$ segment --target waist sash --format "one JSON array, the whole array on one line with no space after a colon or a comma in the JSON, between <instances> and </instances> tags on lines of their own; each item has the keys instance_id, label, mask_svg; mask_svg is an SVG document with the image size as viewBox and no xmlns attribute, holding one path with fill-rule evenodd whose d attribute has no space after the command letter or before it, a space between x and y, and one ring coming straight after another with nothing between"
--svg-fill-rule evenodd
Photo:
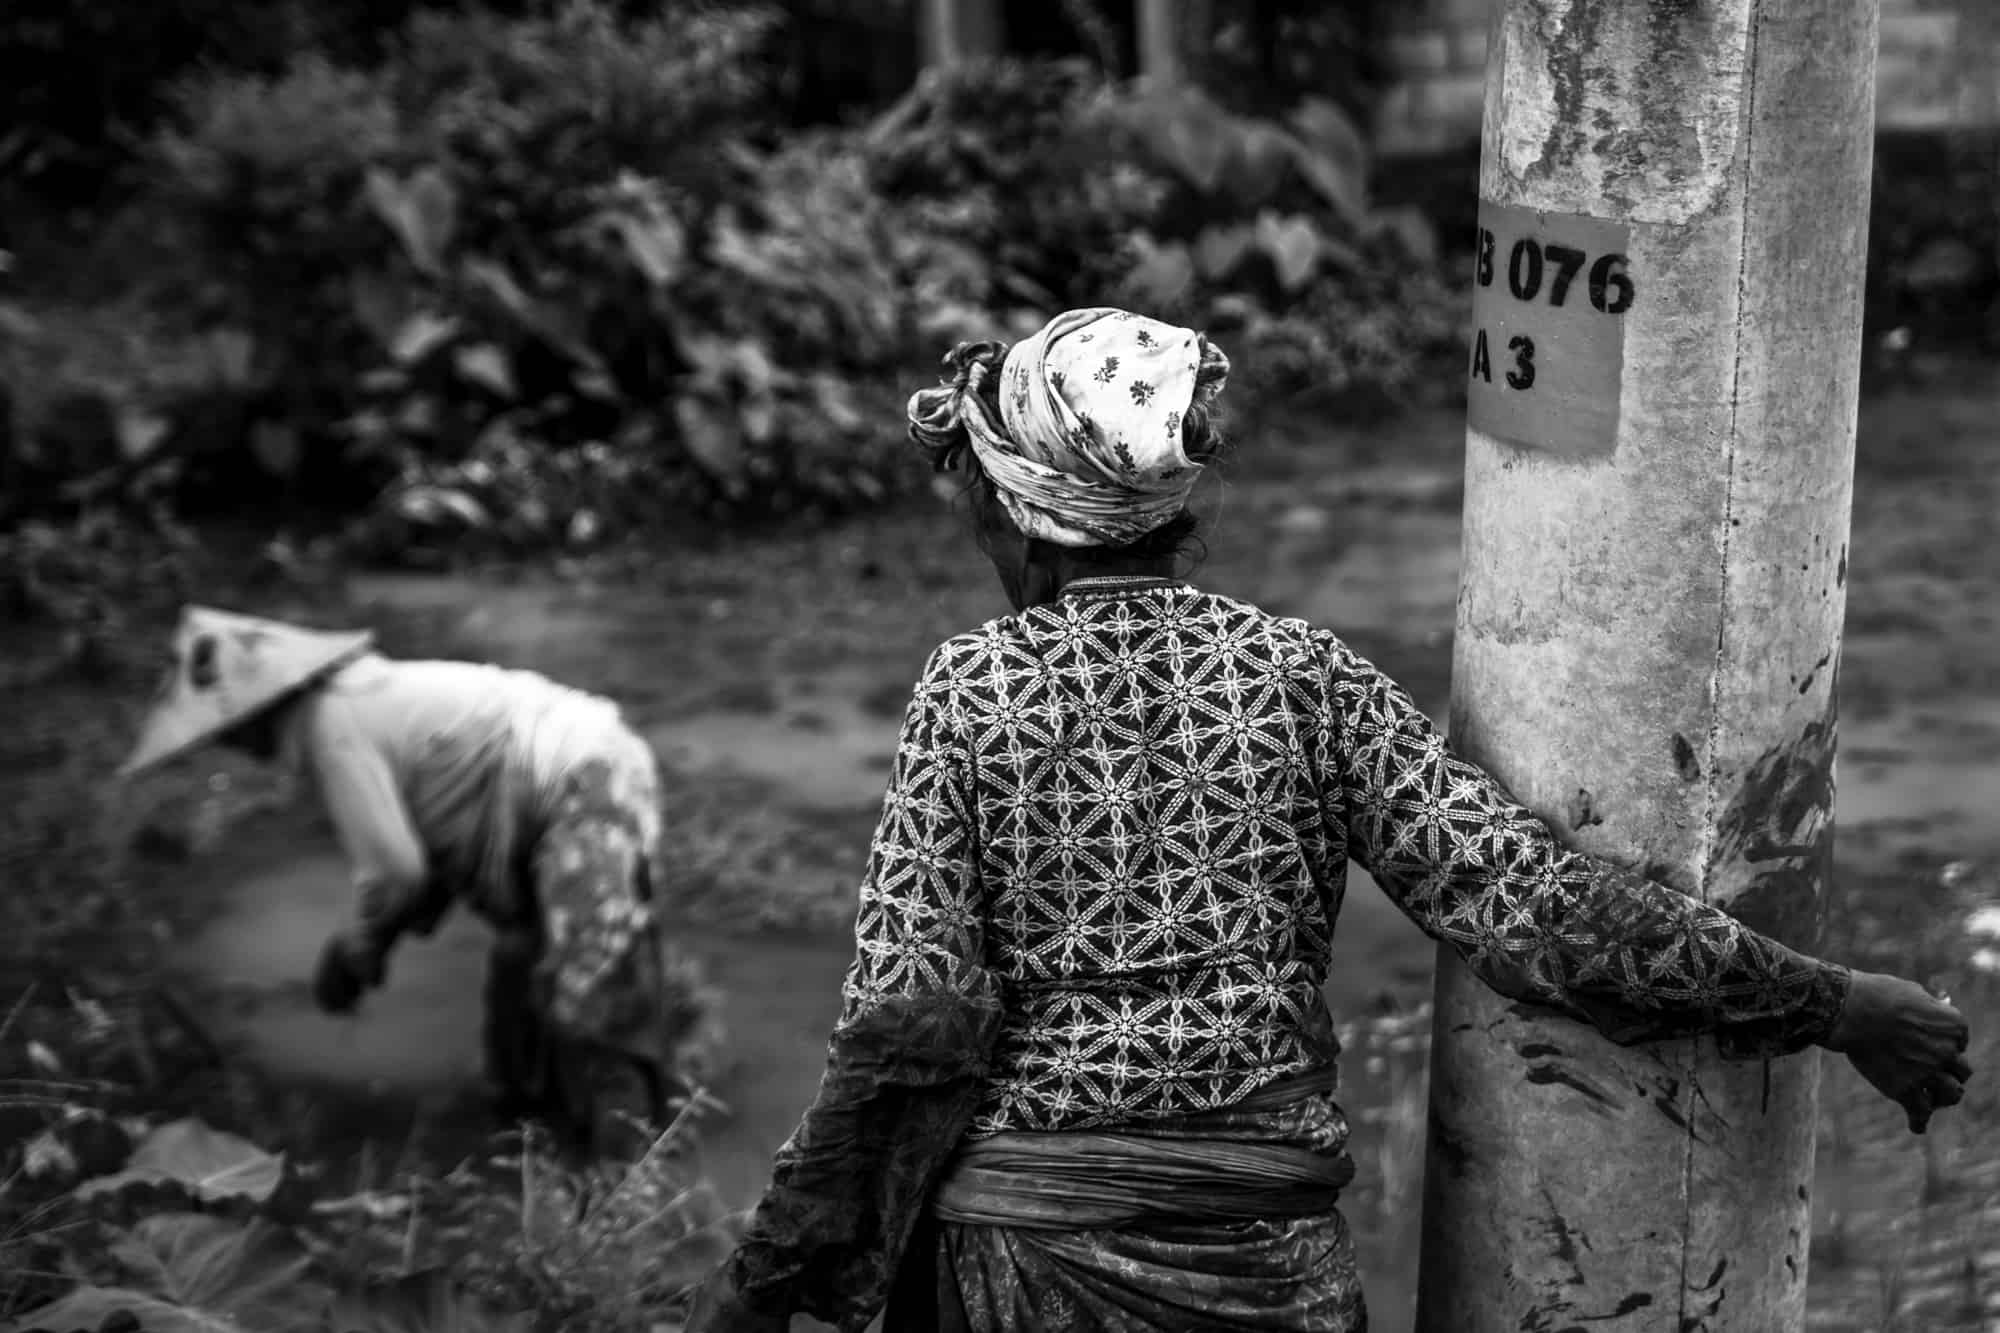
<instances>
[{"instance_id":1,"label":"waist sash","mask_svg":"<svg viewBox=\"0 0 2000 1333\"><path fill-rule=\"evenodd\" d=\"M957 1152L932 1197L931 1214L943 1222L1063 1230L1110 1228L1150 1222L1251 1220L1316 1216L1334 1211L1339 1191L1352 1180L1356 1169L1349 1154L1326 1155L1287 1144L1199 1136L1200 1117L1190 1117L1181 1132L1007 1132L968 1142ZM1293 1080L1260 1092L1218 1114L1253 1112L1332 1088L1331 1075Z\"/></svg>"}]
</instances>

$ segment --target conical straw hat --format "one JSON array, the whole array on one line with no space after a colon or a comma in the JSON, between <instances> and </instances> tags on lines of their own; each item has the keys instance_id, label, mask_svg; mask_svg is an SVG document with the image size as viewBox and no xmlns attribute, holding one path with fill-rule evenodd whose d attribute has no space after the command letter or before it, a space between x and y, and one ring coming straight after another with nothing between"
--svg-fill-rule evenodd
<instances>
[{"instance_id":1,"label":"conical straw hat","mask_svg":"<svg viewBox=\"0 0 2000 1333\"><path fill-rule=\"evenodd\" d=\"M137 745L117 773L126 778L177 756L209 740L292 691L332 671L368 651L374 639L370 632L322 632L199 606L187 606L175 635L172 667L157 702L143 724Z\"/></svg>"}]
</instances>

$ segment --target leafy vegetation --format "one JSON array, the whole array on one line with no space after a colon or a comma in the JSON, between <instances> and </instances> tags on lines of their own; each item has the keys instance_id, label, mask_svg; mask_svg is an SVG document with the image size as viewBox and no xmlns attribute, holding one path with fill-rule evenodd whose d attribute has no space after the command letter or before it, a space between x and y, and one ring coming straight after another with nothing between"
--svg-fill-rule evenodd
<instances>
[{"instance_id":1,"label":"leafy vegetation","mask_svg":"<svg viewBox=\"0 0 2000 1333\"><path fill-rule=\"evenodd\" d=\"M1429 223L1413 209L1378 212L1368 205L1369 153L1354 120L1330 100L1306 98L1279 121L1232 112L1196 87L1148 92L1103 86L1082 66L1001 63L934 73L872 129L870 151L882 190L912 208L916 224L994 262L999 294L1019 293L1031 316L1068 306L1122 302L1210 329L1237 358L1239 399L1258 403L1367 396L1400 403L1419 393L1425 373L1456 358L1464 301L1441 273L1440 245Z\"/></svg>"},{"instance_id":2,"label":"leafy vegetation","mask_svg":"<svg viewBox=\"0 0 2000 1333\"><path fill-rule=\"evenodd\" d=\"M906 99L863 126L779 133L768 112L778 11L760 5L674 6L638 17L604 0L570 0L547 12L417 11L369 50L323 43L265 69L217 73L178 84L145 148L146 185L115 232L148 257L90 356L68 354L90 313L14 309L0 351L26 370L12 413L18 516L62 519L88 496L151 494L186 516L247 500L366 516L351 532L362 554L411 558L597 546L637 531L834 512L877 503L919 479L903 461L897 410L923 366L958 338L1022 335L1062 306L1124 301L1213 327L1239 357L1243 398L1322 393L1407 397L1428 357L1451 354L1458 316L1427 228L1413 213L1379 217L1366 207L1367 154L1345 110L1308 100L1279 122L1230 111L1198 94L1142 96L1082 62L993 62L930 72Z\"/></svg>"},{"instance_id":3,"label":"leafy vegetation","mask_svg":"<svg viewBox=\"0 0 2000 1333\"><path fill-rule=\"evenodd\" d=\"M735 1222L687 1171L695 1117L714 1104L699 1096L639 1161L623 1166L577 1162L527 1130L498 1137L489 1152L445 1172L411 1171L335 1182L306 1155L277 1154L189 1115L164 1121L159 1106L189 1095L157 1082L141 1089L126 1081L199 1061L186 1042L135 1006L113 1004L72 988L65 1004L29 1008L26 996L0 1029L0 1109L21 1144L0 1193L0 1329L20 1330L249 1328L272 1333L480 1333L536 1329L626 1330L663 1321L733 1238ZM209 1109L240 1116L223 1098Z\"/></svg>"}]
</instances>

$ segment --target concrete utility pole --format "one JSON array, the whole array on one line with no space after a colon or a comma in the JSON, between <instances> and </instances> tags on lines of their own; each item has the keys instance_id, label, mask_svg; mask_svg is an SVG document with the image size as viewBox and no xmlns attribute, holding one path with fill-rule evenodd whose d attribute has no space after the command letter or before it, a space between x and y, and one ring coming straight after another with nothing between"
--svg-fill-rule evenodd
<instances>
[{"instance_id":1,"label":"concrete utility pole","mask_svg":"<svg viewBox=\"0 0 2000 1333\"><path fill-rule=\"evenodd\" d=\"M1455 659L1453 741L1584 850L1632 865L1797 947L1816 946L1831 845L1835 694L1849 525L1879 0L1497 0L1487 71L1469 396L1464 544ZM1621 1050L1582 1026L1495 998L1448 953L1439 963L1418 1329L1422 1332L1781 1333L1803 1326L1818 1059L1727 1065L1709 1040Z\"/></svg>"}]
</instances>

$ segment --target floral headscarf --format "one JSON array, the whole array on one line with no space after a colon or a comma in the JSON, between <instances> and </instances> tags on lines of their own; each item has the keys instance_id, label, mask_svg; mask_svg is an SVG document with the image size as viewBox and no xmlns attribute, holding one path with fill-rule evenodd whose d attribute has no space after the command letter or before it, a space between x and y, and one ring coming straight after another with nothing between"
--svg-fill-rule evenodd
<instances>
[{"instance_id":1,"label":"floral headscarf","mask_svg":"<svg viewBox=\"0 0 2000 1333\"><path fill-rule=\"evenodd\" d=\"M1192 396L1203 350L1198 333L1117 309L1091 308L1065 312L1009 351L1000 374L1002 432L995 432L983 411L963 417L975 452L1017 527L1030 536L1068 547L1128 544L1181 513L1202 469L1182 452L1182 419Z\"/></svg>"}]
</instances>

